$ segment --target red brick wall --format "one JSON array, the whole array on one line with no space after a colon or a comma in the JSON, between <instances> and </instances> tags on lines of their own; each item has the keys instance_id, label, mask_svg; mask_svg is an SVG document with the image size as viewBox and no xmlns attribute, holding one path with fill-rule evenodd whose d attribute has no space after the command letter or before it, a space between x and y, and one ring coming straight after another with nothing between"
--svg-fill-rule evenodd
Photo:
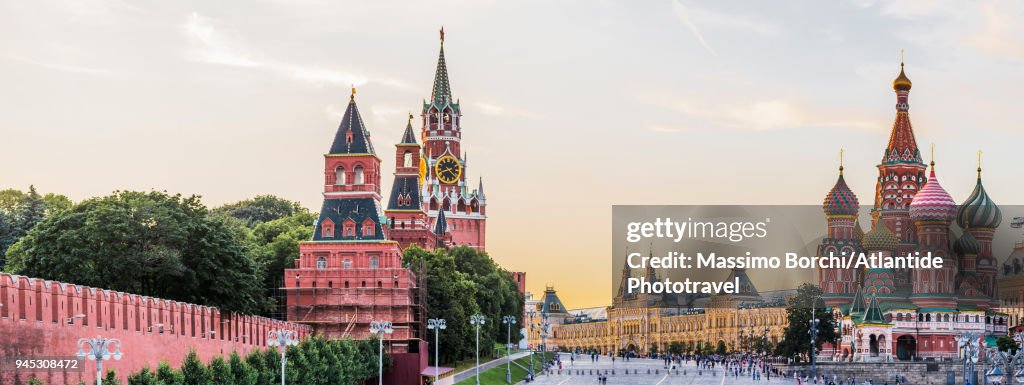
<instances>
[{"instance_id":1,"label":"red brick wall","mask_svg":"<svg viewBox=\"0 0 1024 385\"><path fill-rule=\"evenodd\" d=\"M256 347L265 347L268 331L280 329L296 330L302 339L312 332L308 326L253 316L222 313L216 308L14 275L0 274L0 356L69 356L78 352L78 338L94 338L98 336L121 339L122 360L104 362L104 370L115 369L121 378L147 365L154 369L161 360L177 367L190 349L194 349L205 362L217 355L228 355L232 350L243 354ZM76 383L84 380L91 384L95 374L95 361L86 361L85 371L81 373L37 374L48 383ZM0 383L13 384L17 382L9 371L0 374ZM80 318L72 318L77 314L85 314Z\"/></svg>"}]
</instances>

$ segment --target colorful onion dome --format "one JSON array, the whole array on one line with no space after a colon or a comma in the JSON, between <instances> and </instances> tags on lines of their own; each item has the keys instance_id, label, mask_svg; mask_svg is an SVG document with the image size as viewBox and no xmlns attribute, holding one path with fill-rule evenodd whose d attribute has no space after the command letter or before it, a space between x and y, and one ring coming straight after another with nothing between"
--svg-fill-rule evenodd
<instances>
[{"instance_id":1,"label":"colorful onion dome","mask_svg":"<svg viewBox=\"0 0 1024 385\"><path fill-rule=\"evenodd\" d=\"M944 221L949 222L955 219L957 212L957 204L938 182L933 168L926 183L913 198L909 208L911 218L915 221Z\"/></svg>"},{"instance_id":2,"label":"colorful onion dome","mask_svg":"<svg viewBox=\"0 0 1024 385\"><path fill-rule=\"evenodd\" d=\"M969 228L980 229L993 229L998 227L1001 222L1001 212L997 205L990 198L985 190L980 177L980 167L979 169L979 176L975 188L971 194L960 207L957 214L956 221L958 225L965 229Z\"/></svg>"},{"instance_id":3,"label":"colorful onion dome","mask_svg":"<svg viewBox=\"0 0 1024 385\"><path fill-rule=\"evenodd\" d=\"M953 246L956 253L962 256L965 255L978 255L981 250L981 245L979 241L968 232L966 230L961 237L955 242Z\"/></svg>"},{"instance_id":4,"label":"colorful onion dome","mask_svg":"<svg viewBox=\"0 0 1024 385\"><path fill-rule=\"evenodd\" d=\"M842 167L840 167L840 174L836 183L824 199L823 207L825 214L829 216L850 215L857 215L859 208L859 203L856 196L845 182L842 171Z\"/></svg>"},{"instance_id":5,"label":"colorful onion dome","mask_svg":"<svg viewBox=\"0 0 1024 385\"><path fill-rule=\"evenodd\" d=\"M864 249L868 251L895 251L899 243L899 238L882 223L877 223L869 232L867 232L864 236L861 243Z\"/></svg>"},{"instance_id":6,"label":"colorful onion dome","mask_svg":"<svg viewBox=\"0 0 1024 385\"><path fill-rule=\"evenodd\" d=\"M899 74L897 78L893 82L893 86L894 90L905 90L909 91L912 87L912 83L905 73L903 69L904 65L901 61L901 69Z\"/></svg>"}]
</instances>

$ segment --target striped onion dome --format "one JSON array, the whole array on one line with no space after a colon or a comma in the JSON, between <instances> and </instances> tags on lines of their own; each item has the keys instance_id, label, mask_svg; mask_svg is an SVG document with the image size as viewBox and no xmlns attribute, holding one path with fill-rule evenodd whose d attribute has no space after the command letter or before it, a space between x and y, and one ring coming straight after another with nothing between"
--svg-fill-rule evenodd
<instances>
[{"instance_id":1,"label":"striped onion dome","mask_svg":"<svg viewBox=\"0 0 1024 385\"><path fill-rule=\"evenodd\" d=\"M950 195L946 192L937 179L933 168L924 187L920 189L911 202L909 210L911 219L915 221L944 221L949 222L955 219L957 212L957 205Z\"/></svg>"},{"instance_id":2,"label":"striped onion dome","mask_svg":"<svg viewBox=\"0 0 1024 385\"><path fill-rule=\"evenodd\" d=\"M870 231L865 234L861 242L864 249L868 251L894 251L899 243L899 238L883 224L877 223Z\"/></svg>"},{"instance_id":3,"label":"striped onion dome","mask_svg":"<svg viewBox=\"0 0 1024 385\"><path fill-rule=\"evenodd\" d=\"M990 198L985 190L980 177L980 168L976 186L972 193L960 207L956 218L957 224L963 228L986 229L993 229L999 226L1001 222L1001 212L997 205Z\"/></svg>"},{"instance_id":4,"label":"striped onion dome","mask_svg":"<svg viewBox=\"0 0 1024 385\"><path fill-rule=\"evenodd\" d=\"M824 199L823 207L825 214L829 216L846 215L857 215L859 208L859 203L857 197L847 185L843 177L842 168L840 168L840 174L836 183Z\"/></svg>"},{"instance_id":5,"label":"striped onion dome","mask_svg":"<svg viewBox=\"0 0 1024 385\"><path fill-rule=\"evenodd\" d=\"M961 256L966 255L978 255L981 250L981 245L979 241L968 232L966 230L961 237L954 243L954 251Z\"/></svg>"}]
</instances>

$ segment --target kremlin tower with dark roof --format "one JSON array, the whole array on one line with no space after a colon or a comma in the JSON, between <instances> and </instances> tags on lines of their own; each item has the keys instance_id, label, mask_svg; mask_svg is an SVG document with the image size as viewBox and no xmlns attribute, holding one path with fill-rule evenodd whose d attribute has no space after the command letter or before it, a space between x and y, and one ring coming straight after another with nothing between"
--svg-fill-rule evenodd
<instances>
[{"instance_id":1,"label":"kremlin tower with dark roof","mask_svg":"<svg viewBox=\"0 0 1024 385\"><path fill-rule=\"evenodd\" d=\"M1006 315L996 311L996 261L992 254L992 238L1001 221L1000 211L987 194L981 182L980 153L976 188L960 206L940 184L933 159L930 169L923 163L909 117L909 95L912 85L901 62L900 74L892 83L897 98L895 122L878 168L874 203L870 210L872 225L867 233L860 234L858 198L844 181L842 164L838 180L824 199L823 209L828 223L828 232L817 249L819 257L834 254L847 258L859 253L871 253L886 261L916 253L942 258L942 268L881 268L861 269L819 268L819 282L824 300L838 320L839 344L825 346L822 353L838 361L870 361L938 359L956 358L958 354L956 336L972 332L994 344L994 337L1007 335Z\"/></svg>"}]
</instances>

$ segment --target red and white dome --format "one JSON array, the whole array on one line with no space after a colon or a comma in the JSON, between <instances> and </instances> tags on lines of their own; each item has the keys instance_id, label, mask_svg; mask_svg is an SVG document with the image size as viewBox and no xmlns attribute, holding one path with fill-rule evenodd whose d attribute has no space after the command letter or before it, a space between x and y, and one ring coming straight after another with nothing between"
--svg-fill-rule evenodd
<instances>
[{"instance_id":1,"label":"red and white dome","mask_svg":"<svg viewBox=\"0 0 1024 385\"><path fill-rule=\"evenodd\" d=\"M909 208L911 220L919 221L952 221L956 217L958 205L939 183L936 177L933 169L930 173L929 177L923 188L914 196Z\"/></svg>"}]
</instances>

